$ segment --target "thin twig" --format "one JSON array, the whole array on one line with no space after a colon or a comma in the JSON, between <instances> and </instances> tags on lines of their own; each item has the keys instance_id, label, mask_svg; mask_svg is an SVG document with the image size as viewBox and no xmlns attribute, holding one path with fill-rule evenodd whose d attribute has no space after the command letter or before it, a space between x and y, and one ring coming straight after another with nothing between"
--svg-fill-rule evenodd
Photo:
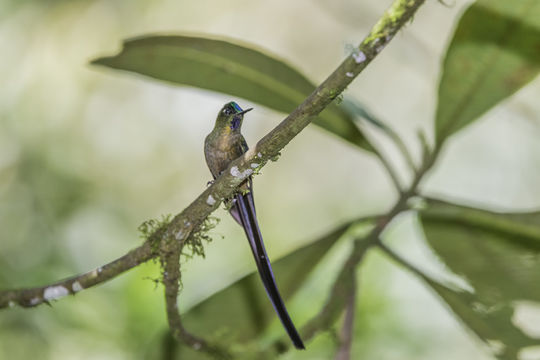
<instances>
[{"instance_id":1,"label":"thin twig","mask_svg":"<svg viewBox=\"0 0 540 360\"><path fill-rule=\"evenodd\" d=\"M180 263L181 247L177 241L169 241L163 242L160 250L163 270L163 282L165 289L165 294L166 310L169 327L174 338L179 342L186 344L195 350L207 353L218 359L232 359L227 350L214 345L210 344L205 340L190 333L184 328L178 309L177 299L179 291L180 271Z\"/></svg>"},{"instance_id":2,"label":"thin twig","mask_svg":"<svg viewBox=\"0 0 540 360\"><path fill-rule=\"evenodd\" d=\"M381 249L383 253L405 268L429 283L433 280L430 278L420 270L396 253L383 243L378 241L377 247Z\"/></svg>"},{"instance_id":3,"label":"thin twig","mask_svg":"<svg viewBox=\"0 0 540 360\"><path fill-rule=\"evenodd\" d=\"M333 285L326 303L316 316L309 321L302 329L303 340L307 341L314 337L319 332L328 329L335 322L346 307L348 297L355 286L355 273L357 265L361 262L367 251L374 244L368 241L364 241L356 244L358 244L344 264Z\"/></svg>"},{"instance_id":4,"label":"thin twig","mask_svg":"<svg viewBox=\"0 0 540 360\"><path fill-rule=\"evenodd\" d=\"M356 303L357 293L357 286L356 279L353 279L353 282L350 294L349 294L343 322L342 329L340 335L340 342L338 350L336 354L335 360L351 360L351 350L354 331L354 323ZM355 278L354 273L353 274L353 278Z\"/></svg>"},{"instance_id":5,"label":"thin twig","mask_svg":"<svg viewBox=\"0 0 540 360\"><path fill-rule=\"evenodd\" d=\"M360 128L366 123L371 125L383 132L391 140L401 153L412 173L416 173L417 170L415 162L403 140L396 131L395 131L384 122L374 116L361 105L352 99L348 99L344 102L345 106L349 108L364 121L357 123ZM363 135L367 135L365 131Z\"/></svg>"},{"instance_id":6,"label":"thin twig","mask_svg":"<svg viewBox=\"0 0 540 360\"><path fill-rule=\"evenodd\" d=\"M403 191L403 187L399 178L397 174L392 165L382 152L380 151L378 147L374 146L373 145L373 150L376 155L386 170L389 176L398 192L398 193L402 193Z\"/></svg>"},{"instance_id":7,"label":"thin twig","mask_svg":"<svg viewBox=\"0 0 540 360\"><path fill-rule=\"evenodd\" d=\"M394 142L395 146L399 149L407 164L410 170L415 174L418 170L418 169L412 156L405 143L398 133L389 127L385 130L386 135Z\"/></svg>"},{"instance_id":8,"label":"thin twig","mask_svg":"<svg viewBox=\"0 0 540 360\"><path fill-rule=\"evenodd\" d=\"M402 139L397 133L392 130L392 134L396 135L393 138L394 142L404 157L409 168L415 174L418 170L413 158L406 145Z\"/></svg>"},{"instance_id":9,"label":"thin twig","mask_svg":"<svg viewBox=\"0 0 540 360\"><path fill-rule=\"evenodd\" d=\"M410 152L405 143L398 133L393 129L380 120L371 118L367 123L372 125L378 129L390 139L398 149L403 157L405 161L412 173L416 173L418 169L414 160Z\"/></svg>"},{"instance_id":10,"label":"thin twig","mask_svg":"<svg viewBox=\"0 0 540 360\"><path fill-rule=\"evenodd\" d=\"M422 280L430 287L440 296L442 296L441 291L451 292L455 292L460 290L453 289L447 285L440 282L434 279L406 260L388 247L384 243L380 242L376 245L383 253L389 257L398 264Z\"/></svg>"}]
</instances>

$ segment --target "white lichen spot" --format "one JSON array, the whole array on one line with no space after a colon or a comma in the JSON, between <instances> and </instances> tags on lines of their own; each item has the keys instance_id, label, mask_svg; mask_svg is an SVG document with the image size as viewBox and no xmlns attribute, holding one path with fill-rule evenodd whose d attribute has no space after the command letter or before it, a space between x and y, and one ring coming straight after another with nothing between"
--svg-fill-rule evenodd
<instances>
[{"instance_id":1,"label":"white lichen spot","mask_svg":"<svg viewBox=\"0 0 540 360\"><path fill-rule=\"evenodd\" d=\"M251 168L255 169L255 168L259 167L260 164L256 163L252 163L250 164Z\"/></svg>"},{"instance_id":2,"label":"white lichen spot","mask_svg":"<svg viewBox=\"0 0 540 360\"><path fill-rule=\"evenodd\" d=\"M11 308L16 306L16 303L13 301L9 301L8 304L9 307Z\"/></svg>"},{"instance_id":3,"label":"white lichen spot","mask_svg":"<svg viewBox=\"0 0 540 360\"><path fill-rule=\"evenodd\" d=\"M63 286L58 285L60 286L52 286L45 289L43 294L43 298L46 300L53 300L61 298L68 295L69 293L68 289Z\"/></svg>"},{"instance_id":4,"label":"white lichen spot","mask_svg":"<svg viewBox=\"0 0 540 360\"><path fill-rule=\"evenodd\" d=\"M175 235L176 240L183 240L184 236L184 232L181 228Z\"/></svg>"},{"instance_id":5,"label":"white lichen spot","mask_svg":"<svg viewBox=\"0 0 540 360\"><path fill-rule=\"evenodd\" d=\"M98 267L97 269L97 273L100 274L102 271L102 267Z\"/></svg>"},{"instance_id":6,"label":"white lichen spot","mask_svg":"<svg viewBox=\"0 0 540 360\"><path fill-rule=\"evenodd\" d=\"M75 293L83 290L83 288L81 284L79 283L81 282L75 281L72 285L72 289Z\"/></svg>"},{"instance_id":7,"label":"white lichen spot","mask_svg":"<svg viewBox=\"0 0 540 360\"><path fill-rule=\"evenodd\" d=\"M366 59L366 55L361 51L357 52L353 52L352 55L353 58L356 63L359 64L365 61Z\"/></svg>"},{"instance_id":8,"label":"white lichen spot","mask_svg":"<svg viewBox=\"0 0 540 360\"><path fill-rule=\"evenodd\" d=\"M39 297L33 297L30 301L30 305L33 306L34 306L40 303L41 301Z\"/></svg>"},{"instance_id":9,"label":"white lichen spot","mask_svg":"<svg viewBox=\"0 0 540 360\"><path fill-rule=\"evenodd\" d=\"M206 202L209 206L213 206L216 202L216 201L213 197L212 195L209 195L206 201Z\"/></svg>"},{"instance_id":10,"label":"white lichen spot","mask_svg":"<svg viewBox=\"0 0 540 360\"><path fill-rule=\"evenodd\" d=\"M354 73L350 72L348 72L347 71L346 76L350 78L354 77Z\"/></svg>"},{"instance_id":11,"label":"white lichen spot","mask_svg":"<svg viewBox=\"0 0 540 360\"><path fill-rule=\"evenodd\" d=\"M232 167L230 171L231 175L235 177L239 177L241 174L241 173L238 168L239 167L233 166L235 167Z\"/></svg>"},{"instance_id":12,"label":"white lichen spot","mask_svg":"<svg viewBox=\"0 0 540 360\"><path fill-rule=\"evenodd\" d=\"M193 346L193 348L196 350L200 350L201 348L201 344L197 342L198 343L194 343Z\"/></svg>"},{"instance_id":13,"label":"white lichen spot","mask_svg":"<svg viewBox=\"0 0 540 360\"><path fill-rule=\"evenodd\" d=\"M242 172L237 168L239 167L233 166L230 171L231 175L237 178L245 178L253 174L253 170L251 169L247 169Z\"/></svg>"},{"instance_id":14,"label":"white lichen spot","mask_svg":"<svg viewBox=\"0 0 540 360\"><path fill-rule=\"evenodd\" d=\"M262 158L262 153L260 152L258 152L257 155L258 158Z\"/></svg>"}]
</instances>

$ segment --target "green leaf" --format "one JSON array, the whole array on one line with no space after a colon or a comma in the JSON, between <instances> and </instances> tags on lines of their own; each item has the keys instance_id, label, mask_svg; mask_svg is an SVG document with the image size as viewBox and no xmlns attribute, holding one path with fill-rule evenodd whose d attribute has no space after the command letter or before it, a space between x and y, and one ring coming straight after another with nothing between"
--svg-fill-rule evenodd
<instances>
[{"instance_id":1,"label":"green leaf","mask_svg":"<svg viewBox=\"0 0 540 360\"><path fill-rule=\"evenodd\" d=\"M472 122L496 104L514 93L533 79L540 69L540 2L536 0L479 0L469 7L460 20L445 57L439 89L438 104L436 115L436 137L440 143L451 135Z\"/></svg>"},{"instance_id":2,"label":"green leaf","mask_svg":"<svg viewBox=\"0 0 540 360\"><path fill-rule=\"evenodd\" d=\"M224 93L243 98L282 112L290 113L315 89L314 85L300 73L283 61L258 50L227 41L185 36L150 36L126 40L120 53L114 56L96 59L91 63L137 73L175 84L192 86ZM372 149L355 124L352 117L334 104L330 104L314 121L315 124L356 145L368 150Z\"/></svg>"},{"instance_id":3,"label":"green leaf","mask_svg":"<svg viewBox=\"0 0 540 360\"><path fill-rule=\"evenodd\" d=\"M233 342L252 340L262 333L270 322L276 316L273 308L265 292L258 274L255 272L248 275L208 298L191 309L183 315L183 321L186 328L193 333L208 337L225 333L227 339ZM312 270L330 249L348 229L352 223L347 223L312 243L294 251L286 256L273 263L273 269L280 292L284 300L290 298L302 285Z\"/></svg>"},{"instance_id":4,"label":"green leaf","mask_svg":"<svg viewBox=\"0 0 540 360\"><path fill-rule=\"evenodd\" d=\"M463 323L494 349L497 356L503 359L516 359L519 351L529 346L540 345L540 341L527 331L527 325L518 327L515 320L516 310L525 304L540 304L540 224L540 212L518 213L496 213L435 200L429 200L427 209L419 213L428 243L450 269L467 280L475 292L464 292L456 291L428 281L433 288L446 302Z\"/></svg>"}]
</instances>

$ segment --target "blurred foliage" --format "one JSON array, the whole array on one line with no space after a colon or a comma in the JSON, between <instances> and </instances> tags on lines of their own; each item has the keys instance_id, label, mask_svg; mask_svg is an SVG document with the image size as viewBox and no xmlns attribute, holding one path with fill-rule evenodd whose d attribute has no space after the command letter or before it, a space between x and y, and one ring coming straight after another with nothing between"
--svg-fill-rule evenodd
<instances>
[{"instance_id":1,"label":"blurred foliage","mask_svg":"<svg viewBox=\"0 0 540 360\"><path fill-rule=\"evenodd\" d=\"M540 212L502 214L433 200L428 202L427 209L421 212L422 224L428 243L450 269L467 280L472 289L465 291L455 291L439 286L434 286L434 290L444 299L455 313L470 329L490 346L496 357L507 360L516 359L523 348L540 345L537 333L527 333L526 329L531 326L530 319L521 317L517 319L518 310L523 310L524 302L540 304L540 218Z\"/></svg>"},{"instance_id":2,"label":"blurred foliage","mask_svg":"<svg viewBox=\"0 0 540 360\"><path fill-rule=\"evenodd\" d=\"M446 138L480 117L484 113L534 79L540 70L540 3L535 0L516 0L511 2L503 0L479 0L463 14L446 54L443 65L439 91L438 105L435 123L437 140L441 142Z\"/></svg>"},{"instance_id":3,"label":"blurred foliage","mask_svg":"<svg viewBox=\"0 0 540 360\"><path fill-rule=\"evenodd\" d=\"M16 273L15 268L26 269L42 265L48 261L57 262L63 258L62 252L55 251L50 242L59 235L59 230L55 225L68 221L72 215L86 203L92 193L93 187L88 181L48 163L47 159L38 150L26 149L19 155L17 165L5 170L5 175L9 174L9 181L4 189L5 195L0 203L0 227L6 231L0 232L0 241L3 245L3 251L0 255L0 260L4 266L10 266L1 274L6 275L10 267L9 273ZM31 274L21 273L16 276L0 276L0 286L9 287L29 285L50 280L50 276L57 276L55 269L48 268ZM36 234L39 234L40 241L36 243ZM28 248L34 249L29 254Z\"/></svg>"}]
</instances>

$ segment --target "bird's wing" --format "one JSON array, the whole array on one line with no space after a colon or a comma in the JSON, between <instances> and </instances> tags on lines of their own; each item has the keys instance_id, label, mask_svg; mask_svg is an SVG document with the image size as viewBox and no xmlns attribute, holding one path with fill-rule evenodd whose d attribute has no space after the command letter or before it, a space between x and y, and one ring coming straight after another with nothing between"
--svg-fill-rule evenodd
<instances>
[{"instance_id":1,"label":"bird's wing","mask_svg":"<svg viewBox=\"0 0 540 360\"><path fill-rule=\"evenodd\" d=\"M235 196L235 202L230 211L232 216L242 225L247 236L259 273L268 296L283 325L296 348L301 349L305 348L303 343L288 313L278 290L269 259L267 255L255 213L255 207L251 190L251 178L248 183L249 188L248 192L240 193Z\"/></svg>"}]
</instances>

